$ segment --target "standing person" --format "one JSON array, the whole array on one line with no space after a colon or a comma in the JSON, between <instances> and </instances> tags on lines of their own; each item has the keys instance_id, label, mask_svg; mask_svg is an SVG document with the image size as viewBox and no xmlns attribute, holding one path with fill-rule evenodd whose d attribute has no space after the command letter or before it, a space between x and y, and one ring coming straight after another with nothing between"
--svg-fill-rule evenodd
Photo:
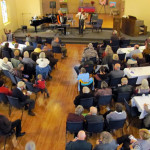
<instances>
[{"instance_id":1,"label":"standing person","mask_svg":"<svg viewBox=\"0 0 150 150\"><path fill-rule=\"evenodd\" d=\"M13 42L13 34L10 29L8 32L7 29L4 29L4 32L7 38L7 41L11 42L12 40Z\"/></svg>"},{"instance_id":2,"label":"standing person","mask_svg":"<svg viewBox=\"0 0 150 150\"><path fill-rule=\"evenodd\" d=\"M77 12L79 13L75 16L78 17L79 17L79 34L83 34L84 25L84 21L87 17L85 13L83 8L81 8L81 12Z\"/></svg>"},{"instance_id":3,"label":"standing person","mask_svg":"<svg viewBox=\"0 0 150 150\"><path fill-rule=\"evenodd\" d=\"M60 11L62 10L58 10L57 20L58 24L63 25L61 24L66 24L66 18L62 12ZM62 27L64 28L64 35L66 35L66 27Z\"/></svg>"}]
</instances>

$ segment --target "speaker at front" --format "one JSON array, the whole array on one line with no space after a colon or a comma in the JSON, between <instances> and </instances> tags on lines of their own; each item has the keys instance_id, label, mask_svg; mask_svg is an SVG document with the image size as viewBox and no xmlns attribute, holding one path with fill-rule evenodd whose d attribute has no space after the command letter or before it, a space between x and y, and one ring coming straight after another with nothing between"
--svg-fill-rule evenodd
<instances>
[{"instance_id":1,"label":"speaker at front","mask_svg":"<svg viewBox=\"0 0 150 150\"><path fill-rule=\"evenodd\" d=\"M50 1L50 8L56 8L56 1Z\"/></svg>"}]
</instances>

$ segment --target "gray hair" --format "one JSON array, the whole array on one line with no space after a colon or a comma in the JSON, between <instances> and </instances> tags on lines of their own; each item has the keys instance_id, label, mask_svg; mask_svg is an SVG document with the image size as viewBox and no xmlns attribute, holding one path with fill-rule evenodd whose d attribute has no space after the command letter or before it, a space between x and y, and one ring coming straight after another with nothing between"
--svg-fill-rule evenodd
<instances>
[{"instance_id":1,"label":"gray hair","mask_svg":"<svg viewBox=\"0 0 150 150\"><path fill-rule=\"evenodd\" d=\"M111 134L109 132L105 131L103 131L100 135L100 139L101 139L103 144L107 144L112 142L113 138Z\"/></svg>"},{"instance_id":2,"label":"gray hair","mask_svg":"<svg viewBox=\"0 0 150 150\"><path fill-rule=\"evenodd\" d=\"M104 81L103 82L102 80L101 85L102 90L104 88L108 88L108 84Z\"/></svg>"},{"instance_id":3,"label":"gray hair","mask_svg":"<svg viewBox=\"0 0 150 150\"><path fill-rule=\"evenodd\" d=\"M84 110L83 106L79 105L78 105L75 110L75 114L80 115L81 115Z\"/></svg>"},{"instance_id":4,"label":"gray hair","mask_svg":"<svg viewBox=\"0 0 150 150\"><path fill-rule=\"evenodd\" d=\"M24 52L24 57L27 58L29 58L29 52L27 51Z\"/></svg>"},{"instance_id":5,"label":"gray hair","mask_svg":"<svg viewBox=\"0 0 150 150\"><path fill-rule=\"evenodd\" d=\"M88 87L84 86L82 90L84 94L85 93L89 93L90 91L90 89Z\"/></svg>"},{"instance_id":6,"label":"gray hair","mask_svg":"<svg viewBox=\"0 0 150 150\"><path fill-rule=\"evenodd\" d=\"M24 87L25 89L25 83L23 81L19 81L17 84L18 89L19 88Z\"/></svg>"},{"instance_id":7,"label":"gray hair","mask_svg":"<svg viewBox=\"0 0 150 150\"><path fill-rule=\"evenodd\" d=\"M45 58L46 56L44 52L42 52L39 54L39 58Z\"/></svg>"},{"instance_id":8,"label":"gray hair","mask_svg":"<svg viewBox=\"0 0 150 150\"><path fill-rule=\"evenodd\" d=\"M144 79L142 80L141 89L149 89L149 84L147 79Z\"/></svg>"}]
</instances>

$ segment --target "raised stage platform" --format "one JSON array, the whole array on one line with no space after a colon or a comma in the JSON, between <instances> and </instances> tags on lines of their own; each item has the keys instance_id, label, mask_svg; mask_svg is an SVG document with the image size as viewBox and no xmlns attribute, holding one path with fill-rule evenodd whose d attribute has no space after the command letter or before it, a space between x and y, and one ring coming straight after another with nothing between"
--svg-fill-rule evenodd
<instances>
[{"instance_id":1,"label":"raised stage platform","mask_svg":"<svg viewBox=\"0 0 150 150\"><path fill-rule=\"evenodd\" d=\"M78 30L78 18L75 17L75 14L70 14L71 17L72 15L74 22L74 24L70 23L71 24L69 28L67 28L67 35L64 35L57 29L54 30L49 28L42 29L39 27L38 26L38 31L36 34L34 31L34 27L30 27L28 30L28 32L31 36L33 39L35 36L39 36L43 38L44 41L47 38L52 38L55 36L59 36L64 43L85 44L86 44L90 42L101 42L105 39L110 39L111 33L112 35L113 21L113 17L112 15L104 14L99 14L99 19L103 19L103 27L102 25L103 31L97 32L95 29L93 33L92 30L92 25L88 24L88 23L90 20L90 15L86 21L86 28L83 35L79 35ZM127 39L131 39L131 42L134 43L144 43L144 40L148 37L150 37L150 33L149 33L146 35L142 35L138 37L131 37L127 35L121 34L123 36ZM18 38L25 40L25 35L28 33L23 33L21 29L18 29L14 34L15 37Z\"/></svg>"}]
</instances>

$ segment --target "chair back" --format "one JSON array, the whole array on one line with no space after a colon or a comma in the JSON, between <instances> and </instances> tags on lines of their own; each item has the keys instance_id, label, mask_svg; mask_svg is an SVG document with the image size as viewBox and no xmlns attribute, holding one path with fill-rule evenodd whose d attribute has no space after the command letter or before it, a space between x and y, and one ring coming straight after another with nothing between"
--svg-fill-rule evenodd
<instances>
[{"instance_id":1,"label":"chair back","mask_svg":"<svg viewBox=\"0 0 150 150\"><path fill-rule=\"evenodd\" d=\"M94 66L93 65L89 65L85 67L83 68L85 68L87 73L92 74L93 74L94 68Z\"/></svg>"},{"instance_id":2,"label":"chair back","mask_svg":"<svg viewBox=\"0 0 150 150\"><path fill-rule=\"evenodd\" d=\"M11 96L7 96L9 102L11 106L12 106L19 109L23 106L21 104L18 99L18 98L13 97Z\"/></svg>"},{"instance_id":3,"label":"chair back","mask_svg":"<svg viewBox=\"0 0 150 150\"><path fill-rule=\"evenodd\" d=\"M119 83L120 85L121 83L121 78L111 78L110 82L110 86L113 87L117 87Z\"/></svg>"},{"instance_id":4,"label":"chair back","mask_svg":"<svg viewBox=\"0 0 150 150\"><path fill-rule=\"evenodd\" d=\"M101 89L101 82L104 81L109 85L109 78L107 79L98 81L97 88Z\"/></svg>"},{"instance_id":5,"label":"chair back","mask_svg":"<svg viewBox=\"0 0 150 150\"><path fill-rule=\"evenodd\" d=\"M87 125L87 132L94 133L99 133L103 131L104 123L105 122L96 123L98 122L91 122L93 123L88 122Z\"/></svg>"},{"instance_id":6,"label":"chair back","mask_svg":"<svg viewBox=\"0 0 150 150\"><path fill-rule=\"evenodd\" d=\"M112 99L112 95L105 95L103 96L99 96L98 99L98 106L101 105L107 105L111 103Z\"/></svg>"},{"instance_id":7,"label":"chair back","mask_svg":"<svg viewBox=\"0 0 150 150\"><path fill-rule=\"evenodd\" d=\"M90 97L92 98L85 98L81 99L79 105L82 105L84 107L82 108L88 109L92 106L93 106L94 97Z\"/></svg>"},{"instance_id":8,"label":"chair back","mask_svg":"<svg viewBox=\"0 0 150 150\"><path fill-rule=\"evenodd\" d=\"M52 47L53 54L54 53L61 53L61 47Z\"/></svg>"},{"instance_id":9,"label":"chair back","mask_svg":"<svg viewBox=\"0 0 150 150\"><path fill-rule=\"evenodd\" d=\"M127 101L129 101L131 97L131 93L129 92L124 92L122 93L118 93L117 100L117 102L124 103L124 99Z\"/></svg>"},{"instance_id":10,"label":"chair back","mask_svg":"<svg viewBox=\"0 0 150 150\"><path fill-rule=\"evenodd\" d=\"M126 54L127 53L121 53L123 54L118 54L119 58L120 61L124 61Z\"/></svg>"},{"instance_id":11,"label":"chair back","mask_svg":"<svg viewBox=\"0 0 150 150\"><path fill-rule=\"evenodd\" d=\"M7 70L2 70L2 71L6 77L10 78L9 71Z\"/></svg>"},{"instance_id":12,"label":"chair back","mask_svg":"<svg viewBox=\"0 0 150 150\"><path fill-rule=\"evenodd\" d=\"M92 24L96 22L98 19L98 14L94 13L96 14L92 14L91 18L91 22Z\"/></svg>"},{"instance_id":13,"label":"chair back","mask_svg":"<svg viewBox=\"0 0 150 150\"><path fill-rule=\"evenodd\" d=\"M0 93L0 102L4 102L6 104L8 101L8 99L6 95L2 93Z\"/></svg>"},{"instance_id":14,"label":"chair back","mask_svg":"<svg viewBox=\"0 0 150 150\"><path fill-rule=\"evenodd\" d=\"M125 123L126 119L122 119L124 120L119 120L109 121L109 126L110 130L117 129L115 130L122 128L123 128L123 127Z\"/></svg>"},{"instance_id":15,"label":"chair back","mask_svg":"<svg viewBox=\"0 0 150 150\"><path fill-rule=\"evenodd\" d=\"M81 130L83 130L83 122L66 122L66 131L68 131L72 133L77 133Z\"/></svg>"},{"instance_id":16,"label":"chair back","mask_svg":"<svg viewBox=\"0 0 150 150\"><path fill-rule=\"evenodd\" d=\"M17 82L17 83L21 81L24 81L16 76L15 77L15 78Z\"/></svg>"},{"instance_id":17,"label":"chair back","mask_svg":"<svg viewBox=\"0 0 150 150\"><path fill-rule=\"evenodd\" d=\"M2 56L3 58L6 57L9 59L10 57L11 59L11 57L8 51L2 50Z\"/></svg>"},{"instance_id":18,"label":"chair back","mask_svg":"<svg viewBox=\"0 0 150 150\"><path fill-rule=\"evenodd\" d=\"M97 63L97 61L96 57L94 57L90 58L91 62L92 60L95 65Z\"/></svg>"},{"instance_id":19,"label":"chair back","mask_svg":"<svg viewBox=\"0 0 150 150\"><path fill-rule=\"evenodd\" d=\"M15 76L9 72L8 73L10 78L12 82L12 83L16 85L17 83Z\"/></svg>"},{"instance_id":20,"label":"chair back","mask_svg":"<svg viewBox=\"0 0 150 150\"><path fill-rule=\"evenodd\" d=\"M136 84L138 77L134 77L136 78L128 78L128 85L136 86Z\"/></svg>"}]
</instances>

